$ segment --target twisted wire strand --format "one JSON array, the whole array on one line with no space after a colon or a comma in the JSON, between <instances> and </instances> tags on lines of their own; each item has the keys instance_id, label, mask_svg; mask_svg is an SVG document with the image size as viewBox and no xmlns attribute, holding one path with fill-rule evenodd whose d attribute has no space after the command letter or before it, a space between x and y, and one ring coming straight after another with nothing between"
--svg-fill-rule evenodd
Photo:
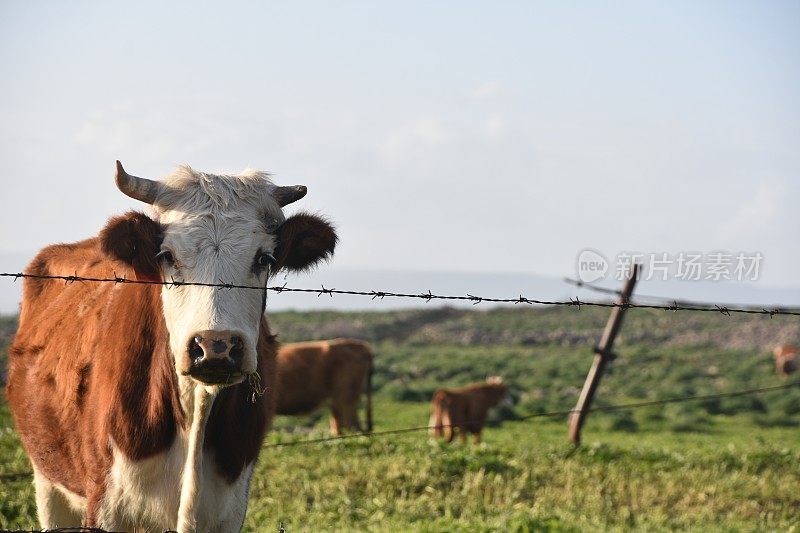
<instances>
[{"instance_id":1,"label":"twisted wire strand","mask_svg":"<svg viewBox=\"0 0 800 533\"><path fill-rule=\"evenodd\" d=\"M280 293L284 292L297 293L310 293L319 296L347 295L368 296L372 299L397 298L407 298L423 300L427 303L434 300L453 301L469 301L476 305L482 303L503 303L575 307L579 309L584 306L605 308L644 309L655 309L669 311L686 311L719 313L726 316L734 314L744 314L767 315L771 317L783 315L792 316L800 316L800 309L764 306L736 307L723 304L711 304L695 305L687 303L681 304L676 301L669 305L648 304L625 302L610 302L582 301L578 298L566 300L545 300L525 297L521 295L513 298L503 298L485 297L468 294L464 296L434 294L430 291L418 293L405 293L386 291L376 291L346 290L327 288L323 285L319 289L286 287L288 286L268 286L265 290ZM188 286L214 287L220 289L248 289L264 291L265 287L225 283L194 282L179 280L161 281L135 280L117 276L110 278L88 277L76 275L53 275L3 272L0 276L17 279L24 278L55 280L61 280L68 284L76 282L103 282L119 284L160 285L170 288Z\"/></svg>"},{"instance_id":2,"label":"twisted wire strand","mask_svg":"<svg viewBox=\"0 0 800 533\"><path fill-rule=\"evenodd\" d=\"M698 395L667 398L624 404L596 407L584 410L584 412L606 412L637 409L650 406L693 401L706 401L716 399L744 396L779 390L788 389L800 385L799 381L786 384L704 395ZM263 446L267 448L282 447L316 444L333 441L345 440L362 437L376 437L414 432L434 429L434 426L417 426L369 433L364 432L333 436L274 443ZM507 421L526 421L532 419L566 416L579 411L575 409L563 410L546 412L508 418ZM485 422L481 421L463 422L464 425ZM438 427L456 427L452 424L445 424Z\"/></svg>"}]
</instances>

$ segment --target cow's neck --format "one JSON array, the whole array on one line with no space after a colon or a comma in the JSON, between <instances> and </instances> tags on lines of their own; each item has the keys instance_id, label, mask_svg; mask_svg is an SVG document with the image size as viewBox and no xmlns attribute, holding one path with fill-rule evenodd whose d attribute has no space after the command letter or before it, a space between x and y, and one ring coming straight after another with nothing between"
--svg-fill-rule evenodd
<instances>
[{"instance_id":1,"label":"cow's neck","mask_svg":"<svg viewBox=\"0 0 800 533\"><path fill-rule=\"evenodd\" d=\"M186 419L191 422L179 432L179 438L183 440L183 448L186 453L183 462L177 525L176 530L180 533L192 532L196 530L197 506L201 496L203 472L203 452L206 428L214 402L221 387L203 385L188 376L178 375L178 384L181 407Z\"/></svg>"},{"instance_id":2,"label":"cow's neck","mask_svg":"<svg viewBox=\"0 0 800 533\"><path fill-rule=\"evenodd\" d=\"M203 466L202 454L206 425L215 399L218 391L216 387L206 387L195 383L191 392L191 406L184 406L187 414L191 419L191 424L188 429L186 453L181 481L181 489L178 515L177 532L182 533L195 531L197 505L200 495ZM181 394L182 402L185 394Z\"/></svg>"}]
</instances>

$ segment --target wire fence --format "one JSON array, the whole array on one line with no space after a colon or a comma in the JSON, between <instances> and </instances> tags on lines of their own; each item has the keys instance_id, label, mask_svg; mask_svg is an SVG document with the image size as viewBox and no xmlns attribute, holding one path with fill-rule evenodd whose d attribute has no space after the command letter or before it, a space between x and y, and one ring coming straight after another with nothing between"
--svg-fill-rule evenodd
<instances>
[{"instance_id":1,"label":"wire fence","mask_svg":"<svg viewBox=\"0 0 800 533\"><path fill-rule=\"evenodd\" d=\"M50 529L33 530L27 529L0 529L0 533L122 533L95 527L78 526L80 527L62 527ZM278 526L277 532L282 533L286 532L282 522ZM161 533L177 533L175 530L165 530Z\"/></svg>"},{"instance_id":2,"label":"wire fence","mask_svg":"<svg viewBox=\"0 0 800 533\"><path fill-rule=\"evenodd\" d=\"M622 411L668 404L695 401L697 402L759 394L773 391L789 389L800 385L800 381L785 384L712 394L665 398L632 403L596 407L585 410L588 412L607 412ZM371 432L359 432L341 435L266 444L261 448L278 448L320 444L329 442L365 438L372 439L378 437L433 430L435 426L426 425ZM504 421L519 422L542 418L563 417L568 416L577 411L574 409L566 409L505 418ZM8 482L29 479L33 473L29 471L0 474L0 481ZM450 428L477 423L484 424L484 420L465 421L461 424L443 424L437 427Z\"/></svg>"},{"instance_id":3,"label":"wire fence","mask_svg":"<svg viewBox=\"0 0 800 533\"><path fill-rule=\"evenodd\" d=\"M800 308L783 306L742 304L724 304L672 299L654 296L636 295L633 301L614 302L596 301L582 301L577 297L566 300L550 300L522 296L506 298L478 296L473 294L459 295L434 294L430 290L410 293L381 290L347 290L332 288L300 288L283 285L269 286L256 286L227 283L221 280L216 283L195 282L182 280L156 281L129 279L115 274L111 277L95 277L78 275L34 274L19 272L2 272L0 277L11 278L15 281L23 278L62 281L66 284L77 283L104 283L165 286L169 289L186 286L209 287L220 289L243 289L284 293L306 293L321 296L349 295L368 297L372 299L401 298L421 300L426 303L437 301L471 302L474 306L483 303L518 304L571 307L579 310L584 306L591 307L717 313L726 316L737 314L773 316L800 316ZM624 411L669 404L688 402L699 402L753 395L799 387L799 381L785 384L718 393L667 398L589 408L583 412L605 412ZM389 436L434 430L434 425L417 426L370 432L359 432L334 436L266 443L262 448L279 448L314 445L356 439L374 439ZM503 421L522 422L534 419L565 417L579 411L574 408L506 417ZM621 296L621 291L600 287L569 278L564 279L569 283L611 296ZM0 482L11 482L31 479L32 471L0 474ZM95 528L79 527L50 530L64 533L75 532L99 533L105 530ZM484 419L454 424L442 424L439 428L454 428L465 425L484 424Z\"/></svg>"},{"instance_id":4,"label":"wire fence","mask_svg":"<svg viewBox=\"0 0 800 533\"><path fill-rule=\"evenodd\" d=\"M284 286L267 286L266 290L278 293L311 293L320 296L348 295L367 296L373 299L396 298L411 298L429 302L434 300L453 301L469 301L476 305L482 303L498 303L582 307L658 309L668 311L690 311L719 313L726 316L736 313L743 314L800 316L800 309L795 308L743 305L736 306L703 302L694 302L673 300L672 303L654 304L582 301L577 298L562 301L546 300L519 296L515 298L495 298L472 295L454 296L434 294L430 291L418 293L405 293L386 291L356 291L322 287L318 289L289 287ZM14 279L27 278L63 281L67 284L78 282L84 282L164 286L171 288L186 286L198 286L222 289L248 289L264 291L266 287L224 283L208 283L177 280L163 281L138 280L117 276L109 278L81 276L77 274L67 275L16 273L3 272L0 276ZM584 412L604 412L636 409L651 406L693 401L702 401L750 395L791 388L800 385L800 381L786 384L721 393L659 399L634 403L595 407ZM267 444L264 448L271 448L307 445L365 437L369 438L432 430L432 426L427 425L364 433L357 433ZM507 421L524 421L532 419L566 416L576 412L575 408L506 418ZM569 282L575 285L611 295L619 295L620 291L604 288L565 278ZM29 478L32 472L17 472L0 475L0 481L10 481ZM639 296L638 298L660 299L656 297ZM444 425L439 427L455 427L455 425ZM484 421L472 421L465 424L476 423Z\"/></svg>"},{"instance_id":5,"label":"wire fence","mask_svg":"<svg viewBox=\"0 0 800 533\"><path fill-rule=\"evenodd\" d=\"M75 527L60 527L49 529L41 529L37 530L25 529L0 529L0 533L124 533L104 529L96 527L80 526ZM286 533L283 522L279 522L277 530L278 533ZM174 530L165 530L161 533L179 533Z\"/></svg>"},{"instance_id":6,"label":"wire fence","mask_svg":"<svg viewBox=\"0 0 800 533\"><path fill-rule=\"evenodd\" d=\"M694 401L704 401L745 396L786 389L798 386L800 382L793 382L786 384L704 395L698 395L667 398L624 404L596 407L584 410L587 412L608 412L630 410L653 406ZM266 444L264 448L270 448L317 444L332 441L338 441L364 437L372 438L376 437L431 430L435 427L427 425L380 431L368 433L363 432L341 435ZM519 422L533 419L569 416L578 410L574 409L553 411L506 418L504 421L514 421ZM485 420L465 421L461 425L467 425L479 423L483 424ZM456 424L444 424L438 427L447 428L458 427Z\"/></svg>"},{"instance_id":7,"label":"wire fence","mask_svg":"<svg viewBox=\"0 0 800 533\"><path fill-rule=\"evenodd\" d=\"M662 296L658 296L639 294L633 294L632 299L636 301L645 300L652 302L664 304L670 304L693 307L712 307L718 305L713 303L691 300L672 299ZM565 276L564 281L567 283L596 292L613 296L622 296L622 291L620 290L602 287L571 278ZM734 308L760 311L768 306L737 303L728 303L727 306ZM790 306L778 306L780 310L796 313L800 312L800 307Z\"/></svg>"},{"instance_id":8,"label":"wire fence","mask_svg":"<svg viewBox=\"0 0 800 533\"><path fill-rule=\"evenodd\" d=\"M764 305L747 307L710 303L695 304L690 302L681 303L677 301L667 304L648 304L628 302L611 302L583 301L576 297L565 300L546 300L521 296L509 298L486 297L470 294L462 295L439 295L431 292L409 293L369 290L344 290L322 286L318 289L281 286L256 286L226 283L222 281L217 283L195 282L179 280L161 281L139 280L116 276L109 278L81 276L77 274L68 275L16 273L2 272L0 276L15 279L25 278L63 281L67 284L77 282L85 282L165 286L171 288L186 286L212 287L219 289L248 289L262 291L317 294L317 296L351 295L368 297L372 299L399 298L417 299L427 302L436 301L468 301L476 305L482 303L498 303L540 305L573 307L579 309L584 306L590 307L636 309L652 309L668 311L687 311L719 313L726 316L734 314L746 314L765 315L771 318L775 316L800 316L800 309L796 309Z\"/></svg>"},{"instance_id":9,"label":"wire fence","mask_svg":"<svg viewBox=\"0 0 800 533\"><path fill-rule=\"evenodd\" d=\"M37 530L9 529L0 529L0 533L116 533L100 528L79 526L81 527L67 527L48 529ZM170 533L168 530L163 533Z\"/></svg>"}]
</instances>

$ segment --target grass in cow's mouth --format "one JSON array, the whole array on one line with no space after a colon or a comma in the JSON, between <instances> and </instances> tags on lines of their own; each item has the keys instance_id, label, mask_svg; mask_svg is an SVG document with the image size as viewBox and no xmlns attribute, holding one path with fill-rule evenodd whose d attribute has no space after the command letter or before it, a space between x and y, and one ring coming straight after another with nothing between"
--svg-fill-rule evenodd
<instances>
[{"instance_id":1,"label":"grass in cow's mouth","mask_svg":"<svg viewBox=\"0 0 800 533\"><path fill-rule=\"evenodd\" d=\"M261 382L261 375L257 372L251 372L246 375L248 383L251 387L251 391L250 402L255 403L257 397L262 396L267 389L266 387L262 387Z\"/></svg>"}]
</instances>

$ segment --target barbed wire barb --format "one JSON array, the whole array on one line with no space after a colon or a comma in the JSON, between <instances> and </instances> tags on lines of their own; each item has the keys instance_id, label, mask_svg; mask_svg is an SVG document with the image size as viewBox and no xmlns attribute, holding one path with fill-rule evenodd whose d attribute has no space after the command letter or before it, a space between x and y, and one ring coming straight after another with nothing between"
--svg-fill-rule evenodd
<instances>
[{"instance_id":1,"label":"barbed wire barb","mask_svg":"<svg viewBox=\"0 0 800 533\"><path fill-rule=\"evenodd\" d=\"M282 286L277 286L267 287L267 290L271 290L278 293L284 292L287 286L287 282L284 282Z\"/></svg>"}]
</instances>

